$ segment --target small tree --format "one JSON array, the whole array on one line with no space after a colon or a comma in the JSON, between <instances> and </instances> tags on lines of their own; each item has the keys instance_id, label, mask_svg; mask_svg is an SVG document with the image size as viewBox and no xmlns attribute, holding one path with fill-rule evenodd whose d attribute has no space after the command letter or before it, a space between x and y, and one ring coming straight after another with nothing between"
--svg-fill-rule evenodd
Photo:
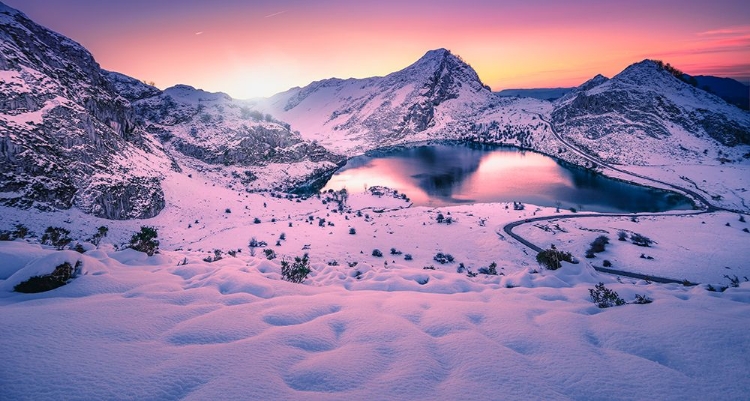
<instances>
[{"instance_id":1,"label":"small tree","mask_svg":"<svg viewBox=\"0 0 750 401\"><path fill-rule=\"evenodd\" d=\"M281 273L284 280L295 283L303 283L311 271L309 264L309 257L306 252L302 257L297 256L291 265L288 260L285 259L281 261Z\"/></svg>"},{"instance_id":2,"label":"small tree","mask_svg":"<svg viewBox=\"0 0 750 401\"><path fill-rule=\"evenodd\" d=\"M47 227L41 239L42 244L50 245L56 247L56 249L61 250L65 248L72 240L69 236L70 231L64 228L58 227Z\"/></svg>"},{"instance_id":3,"label":"small tree","mask_svg":"<svg viewBox=\"0 0 750 401\"><path fill-rule=\"evenodd\" d=\"M383 255L382 251L381 251L378 249L373 249L372 254L372 256L377 257L382 257Z\"/></svg>"},{"instance_id":4,"label":"small tree","mask_svg":"<svg viewBox=\"0 0 750 401\"><path fill-rule=\"evenodd\" d=\"M107 236L108 232L108 227L106 226L101 226L97 228L97 232L92 236L91 241L94 245L98 247L102 239Z\"/></svg>"},{"instance_id":5,"label":"small tree","mask_svg":"<svg viewBox=\"0 0 750 401\"><path fill-rule=\"evenodd\" d=\"M268 248L263 250L265 256L268 260L272 260L276 258L276 254L274 250L272 249L268 249Z\"/></svg>"},{"instance_id":6,"label":"small tree","mask_svg":"<svg viewBox=\"0 0 750 401\"><path fill-rule=\"evenodd\" d=\"M349 234L351 235L355 235L356 233L356 229L352 227L349 230Z\"/></svg>"},{"instance_id":7,"label":"small tree","mask_svg":"<svg viewBox=\"0 0 750 401\"><path fill-rule=\"evenodd\" d=\"M609 238L606 236L602 235L598 237L590 244L589 252L594 253L600 253L605 251L606 249L606 245L609 244Z\"/></svg>"},{"instance_id":8,"label":"small tree","mask_svg":"<svg viewBox=\"0 0 750 401\"><path fill-rule=\"evenodd\" d=\"M14 287L14 291L25 293L37 293L51 290L67 284L69 280L76 277L80 270L81 266L81 262L80 261L76 263L75 267L71 266L69 262L64 262L56 267L51 274L30 277L29 279L18 284Z\"/></svg>"},{"instance_id":9,"label":"small tree","mask_svg":"<svg viewBox=\"0 0 750 401\"><path fill-rule=\"evenodd\" d=\"M132 235L129 247L137 251L146 253L148 256L152 256L158 252L159 241L155 239L159 236L156 228L142 225L139 232Z\"/></svg>"},{"instance_id":10,"label":"small tree","mask_svg":"<svg viewBox=\"0 0 750 401\"><path fill-rule=\"evenodd\" d=\"M600 308L608 308L608 307L624 305L626 302L614 291L610 289L606 288L602 282L598 283L594 289L589 289L590 296L593 302Z\"/></svg>"},{"instance_id":11,"label":"small tree","mask_svg":"<svg viewBox=\"0 0 750 401\"><path fill-rule=\"evenodd\" d=\"M542 251L537 254L536 259L539 264L544 267L550 270L555 270L559 269L562 265L561 264L562 261L566 261L572 263L573 259L571 253L558 250L554 249L548 249Z\"/></svg>"},{"instance_id":12,"label":"small tree","mask_svg":"<svg viewBox=\"0 0 750 401\"><path fill-rule=\"evenodd\" d=\"M653 242L654 241L647 237L637 233L633 233L630 237L632 243L638 246L647 247L649 247Z\"/></svg>"},{"instance_id":13,"label":"small tree","mask_svg":"<svg viewBox=\"0 0 750 401\"><path fill-rule=\"evenodd\" d=\"M437 214L436 219L437 223L441 223L443 222L445 218L443 214L442 213L438 213L438 216Z\"/></svg>"},{"instance_id":14,"label":"small tree","mask_svg":"<svg viewBox=\"0 0 750 401\"><path fill-rule=\"evenodd\" d=\"M16 224L13 233L14 237L23 239L24 238L29 234L29 230L25 225L21 224Z\"/></svg>"}]
</instances>

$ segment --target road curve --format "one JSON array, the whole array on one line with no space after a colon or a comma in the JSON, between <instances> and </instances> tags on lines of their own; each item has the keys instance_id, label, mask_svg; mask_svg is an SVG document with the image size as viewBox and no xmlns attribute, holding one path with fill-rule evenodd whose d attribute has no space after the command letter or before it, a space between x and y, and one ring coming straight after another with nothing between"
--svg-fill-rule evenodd
<instances>
[{"instance_id":1,"label":"road curve","mask_svg":"<svg viewBox=\"0 0 750 401\"><path fill-rule=\"evenodd\" d=\"M562 138L553 125L540 114L535 112L542 122L548 125L555 136L560 142L573 152L596 165L648 181L660 184L692 197L697 203L700 210L680 213L646 213L642 214L628 213L571 214L537 217L514 221L503 226L503 230L506 234L527 247L538 253L544 250L516 233L512 232L514 228L523 224L540 221L544 221L565 218L615 217L629 217L636 216L640 217L657 216L680 216L701 214L719 211L727 211L741 214L741 211L719 207L711 204L704 196L692 190L619 168L605 162L580 150ZM600 272L663 283L676 283L688 285L697 285L686 281L648 275L603 267L591 266L596 270Z\"/></svg>"}]
</instances>

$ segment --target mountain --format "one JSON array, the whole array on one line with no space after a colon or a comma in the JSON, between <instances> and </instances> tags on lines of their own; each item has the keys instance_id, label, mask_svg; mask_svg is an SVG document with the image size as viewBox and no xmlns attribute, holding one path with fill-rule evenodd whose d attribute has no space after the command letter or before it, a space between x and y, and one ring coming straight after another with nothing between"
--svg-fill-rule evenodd
<instances>
[{"instance_id":1,"label":"mountain","mask_svg":"<svg viewBox=\"0 0 750 401\"><path fill-rule=\"evenodd\" d=\"M553 101L558 99L565 95L575 88L536 88L534 89L506 89L495 92L498 96L505 97L528 97L542 100Z\"/></svg>"},{"instance_id":2,"label":"mountain","mask_svg":"<svg viewBox=\"0 0 750 401\"><path fill-rule=\"evenodd\" d=\"M20 12L0 3L0 118L0 204L45 209L78 207L86 212L111 219L142 218L155 216L164 206L164 197L160 182L163 172L169 168L170 162L155 141L136 125L136 118L128 101L120 96L89 52L72 40L39 26Z\"/></svg>"},{"instance_id":3,"label":"mountain","mask_svg":"<svg viewBox=\"0 0 750 401\"><path fill-rule=\"evenodd\" d=\"M416 62L402 70L385 76L360 79L331 79L315 82L303 88L295 88L258 102L258 107L297 127L305 138L316 140L325 147L349 154L354 154L373 147L431 138L430 133L441 131L447 138L457 131L458 123L468 120L480 110L495 102L496 97L487 86L483 84L474 70L457 56L445 49L436 49L428 52Z\"/></svg>"},{"instance_id":4,"label":"mountain","mask_svg":"<svg viewBox=\"0 0 750 401\"><path fill-rule=\"evenodd\" d=\"M205 92L185 85L179 85L164 91L122 74L103 70L85 48L69 39L36 24L20 12L0 3L0 182L0 204L25 208L66 209L75 206L87 213L110 219L150 218L158 214L166 204L162 181L170 174L181 171L181 165L200 171L212 181L243 190L274 189L290 191L313 184L333 172L344 159L301 137L289 124L255 110L246 102L234 100L226 94Z\"/></svg>"},{"instance_id":5,"label":"mountain","mask_svg":"<svg viewBox=\"0 0 750 401\"><path fill-rule=\"evenodd\" d=\"M551 115L553 124L559 133L580 147L611 162L626 164L661 164L677 162L702 162L709 153L714 157L717 149L721 158L732 160L741 158L747 147L737 146L750 144L750 114L726 103L720 98L695 87L679 79L660 62L645 60L630 66L610 80L598 76L557 101Z\"/></svg>"},{"instance_id":6,"label":"mountain","mask_svg":"<svg viewBox=\"0 0 750 401\"><path fill-rule=\"evenodd\" d=\"M733 104L745 110L750 110L750 87L736 80L729 78L723 78L712 76L704 76L700 75L691 77L696 81L696 86L720 97L730 104Z\"/></svg>"},{"instance_id":7,"label":"mountain","mask_svg":"<svg viewBox=\"0 0 750 401\"><path fill-rule=\"evenodd\" d=\"M254 109L248 102L232 99L228 94L207 92L187 85L177 85L162 91L151 91L150 87L136 80L112 73L110 78L119 82L119 90L132 101L132 106L145 130L159 139L166 152L182 164L193 165L205 173L222 176L229 172L235 179L232 185L246 188L263 189L272 188L285 191L292 191L298 186L331 172L344 161L343 157L330 152L318 144L303 140L298 132L287 123ZM278 169L268 168L272 164L299 165L300 173L288 174L296 169L282 167ZM278 176L279 170L288 172L284 177Z\"/></svg>"}]
</instances>

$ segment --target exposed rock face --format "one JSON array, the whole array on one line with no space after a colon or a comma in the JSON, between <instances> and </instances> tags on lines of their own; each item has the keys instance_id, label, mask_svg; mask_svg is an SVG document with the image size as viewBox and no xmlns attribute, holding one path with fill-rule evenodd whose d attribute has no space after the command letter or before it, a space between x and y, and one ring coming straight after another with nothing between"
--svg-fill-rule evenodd
<instances>
[{"instance_id":1,"label":"exposed rock face","mask_svg":"<svg viewBox=\"0 0 750 401\"><path fill-rule=\"evenodd\" d=\"M186 85L179 85L149 97L144 97L132 103L147 130L160 138L168 150L173 150L185 156L215 165L251 167L265 166L270 163L285 163L289 164L307 161L326 164L333 166L343 160L342 156L333 154L318 144L303 140L298 132L292 132L290 125L256 110L247 102L233 99L226 94L206 92ZM125 89L127 93L144 93L142 83L131 82L131 88Z\"/></svg>"},{"instance_id":2,"label":"exposed rock face","mask_svg":"<svg viewBox=\"0 0 750 401\"><path fill-rule=\"evenodd\" d=\"M153 217L164 207L157 171L134 167L134 164L158 164L148 160L163 158L162 154L137 126L136 119L129 102L120 96L89 52L73 41L37 25L20 12L0 4L0 87L0 194L0 203L19 207L68 208L75 206L104 218ZM148 203L133 189L119 194L117 207L93 210L95 199L110 190L108 182L116 182L131 188L142 182L149 182L150 191L157 195ZM95 185L90 184L94 176L109 176Z\"/></svg>"}]
</instances>

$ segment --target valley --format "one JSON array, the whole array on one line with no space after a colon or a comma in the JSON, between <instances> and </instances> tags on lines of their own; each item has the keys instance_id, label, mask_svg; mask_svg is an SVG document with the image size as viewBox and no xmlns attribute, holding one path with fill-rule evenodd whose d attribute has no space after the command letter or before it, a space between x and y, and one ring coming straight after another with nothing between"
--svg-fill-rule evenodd
<instances>
[{"instance_id":1,"label":"valley","mask_svg":"<svg viewBox=\"0 0 750 401\"><path fill-rule=\"evenodd\" d=\"M34 22L19 11L0 3L0 276L0 394L11 399L528 399L531 393L540 399L741 399L750 387L749 335L750 256L750 113L686 81L657 60L638 61L611 78L598 75L574 88L493 92L468 63L447 49L431 50L413 64L382 77L321 80L265 98L239 99L181 84L162 90L137 79L102 69L85 47ZM54 276L66 263L73 274L54 290L21 294L18 285L38 276ZM145 226L158 234L156 252L139 252L136 239ZM495 164L516 168L507 177ZM479 170L486 181L470 186ZM502 162L487 149L506 153ZM539 193L523 192L537 184Z\"/></svg>"}]
</instances>

